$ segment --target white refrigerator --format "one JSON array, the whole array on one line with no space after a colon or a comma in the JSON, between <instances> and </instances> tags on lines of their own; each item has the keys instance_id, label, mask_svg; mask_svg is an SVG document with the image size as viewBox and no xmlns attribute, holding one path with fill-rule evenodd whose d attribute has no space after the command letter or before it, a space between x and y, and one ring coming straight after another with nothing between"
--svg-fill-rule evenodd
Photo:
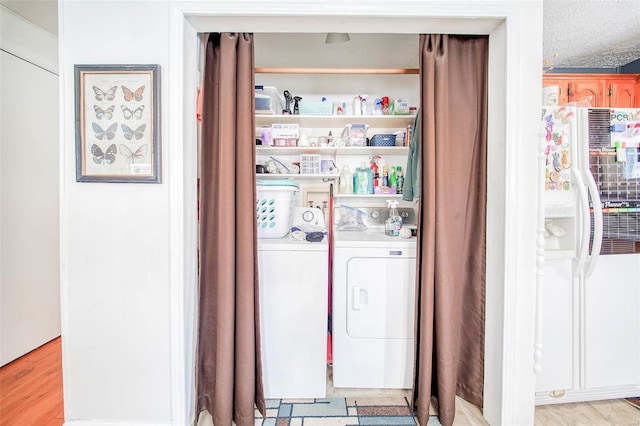
<instances>
[{"instance_id":1,"label":"white refrigerator","mask_svg":"<svg viewBox=\"0 0 640 426\"><path fill-rule=\"evenodd\" d=\"M537 375L536 400L538 404L562 403L636 396L640 396L640 109L581 108L551 106L542 109L540 138L541 154L544 158L544 226L545 256L540 313L542 318L540 370Z\"/></svg>"}]
</instances>

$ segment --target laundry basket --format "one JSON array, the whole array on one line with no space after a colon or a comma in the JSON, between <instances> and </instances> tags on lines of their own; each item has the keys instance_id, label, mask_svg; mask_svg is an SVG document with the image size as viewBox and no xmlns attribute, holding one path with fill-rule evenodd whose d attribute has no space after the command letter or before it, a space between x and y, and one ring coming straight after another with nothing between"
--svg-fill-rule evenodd
<instances>
[{"instance_id":1,"label":"laundry basket","mask_svg":"<svg viewBox=\"0 0 640 426\"><path fill-rule=\"evenodd\" d=\"M295 202L295 195L299 188L298 184L292 181L284 180L277 181L257 181L256 211L258 238L281 238L287 235L291 227L293 217L291 213Z\"/></svg>"}]
</instances>

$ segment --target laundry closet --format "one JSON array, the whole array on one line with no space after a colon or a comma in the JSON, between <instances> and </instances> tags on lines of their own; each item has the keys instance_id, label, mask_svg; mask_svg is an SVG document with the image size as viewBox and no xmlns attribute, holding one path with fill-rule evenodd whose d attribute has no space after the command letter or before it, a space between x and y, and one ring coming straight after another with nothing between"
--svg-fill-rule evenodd
<instances>
[{"instance_id":1,"label":"laundry closet","mask_svg":"<svg viewBox=\"0 0 640 426\"><path fill-rule=\"evenodd\" d=\"M331 42L335 34L316 33L298 34L255 33L257 211L264 385L266 398L325 398L328 384L336 388L410 388L413 369L413 351L415 279L416 209L411 197L403 201L401 180L406 169L414 122L419 105L419 38L417 34L345 34L347 41ZM397 205L404 222L405 238L384 234L390 204ZM368 176L363 188L352 175L366 171Z\"/></svg>"}]
</instances>

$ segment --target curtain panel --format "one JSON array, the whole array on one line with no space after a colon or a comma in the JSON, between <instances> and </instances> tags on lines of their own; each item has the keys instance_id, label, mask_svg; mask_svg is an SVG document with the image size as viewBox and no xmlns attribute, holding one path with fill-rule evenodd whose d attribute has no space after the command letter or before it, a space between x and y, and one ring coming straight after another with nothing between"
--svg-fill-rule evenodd
<instances>
[{"instance_id":1,"label":"curtain panel","mask_svg":"<svg viewBox=\"0 0 640 426\"><path fill-rule=\"evenodd\" d=\"M419 166L420 193L417 262L415 359L413 401L420 425L427 425L432 395L437 400L438 416L442 425L453 425L456 394L482 408L484 363L485 246L486 194L488 36L420 35L420 80L421 90Z\"/></svg>"},{"instance_id":2,"label":"curtain panel","mask_svg":"<svg viewBox=\"0 0 640 426\"><path fill-rule=\"evenodd\" d=\"M223 33L209 35L206 45L205 69L202 90L202 115L200 193L200 270L196 386L196 414L208 411L216 426L254 425L254 406L264 413L260 348L257 249L257 229L255 225L255 209L256 197L255 176L254 59L252 34Z\"/></svg>"}]
</instances>

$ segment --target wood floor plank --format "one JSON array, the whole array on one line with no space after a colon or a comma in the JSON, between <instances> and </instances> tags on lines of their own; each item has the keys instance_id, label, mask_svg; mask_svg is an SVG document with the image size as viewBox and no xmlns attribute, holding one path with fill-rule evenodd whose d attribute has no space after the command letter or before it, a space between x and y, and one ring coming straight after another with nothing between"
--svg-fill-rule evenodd
<instances>
[{"instance_id":1,"label":"wood floor plank","mask_svg":"<svg viewBox=\"0 0 640 426\"><path fill-rule=\"evenodd\" d=\"M57 394L58 398L62 397L61 389L62 385L61 377L57 380L53 374L47 381L43 382L38 386L21 389L7 396L11 398L6 405L3 397L1 411L2 409L2 418L3 424L6 420L7 425L20 425L25 416L29 418L39 417L41 413L42 403L49 394Z\"/></svg>"},{"instance_id":2,"label":"wood floor plank","mask_svg":"<svg viewBox=\"0 0 640 426\"><path fill-rule=\"evenodd\" d=\"M57 418L63 413L62 392L53 391L46 394L43 398L38 401L36 406L31 407L27 410L24 410L22 415L15 418L16 422L15 424L25 424L29 423L35 425L57 424L59 425L64 422L64 418Z\"/></svg>"},{"instance_id":3,"label":"wood floor plank","mask_svg":"<svg viewBox=\"0 0 640 426\"><path fill-rule=\"evenodd\" d=\"M608 401L592 401L588 403L594 410L598 411L599 414L603 416L607 424L640 425L640 411L623 400L610 400Z\"/></svg>"},{"instance_id":4,"label":"wood floor plank","mask_svg":"<svg viewBox=\"0 0 640 426\"><path fill-rule=\"evenodd\" d=\"M42 346L5 365L0 368L0 385L6 376L14 375L15 371L24 368L24 366L32 363L36 363L50 355L54 358L61 359L61 338L59 337Z\"/></svg>"},{"instance_id":5,"label":"wood floor plank","mask_svg":"<svg viewBox=\"0 0 640 426\"><path fill-rule=\"evenodd\" d=\"M48 342L32 351L28 355L30 356L24 361L29 362L39 362L46 358L51 356L51 355L55 356L60 357L61 347L61 339L62 338L58 337Z\"/></svg>"},{"instance_id":6,"label":"wood floor plank","mask_svg":"<svg viewBox=\"0 0 640 426\"><path fill-rule=\"evenodd\" d=\"M43 362L35 363L29 362L22 364L22 368L16 369L11 375L7 375L2 379L0 381L0 385L4 389L13 389L14 387L27 385L31 382L36 381L43 380L43 376L50 374L52 370L61 370L61 365L54 359L47 362Z\"/></svg>"},{"instance_id":7,"label":"wood floor plank","mask_svg":"<svg viewBox=\"0 0 640 426\"><path fill-rule=\"evenodd\" d=\"M54 425L58 426L64 424L62 381L61 348L61 339L57 338L20 358L0 368L0 426L31 425Z\"/></svg>"}]
</instances>

